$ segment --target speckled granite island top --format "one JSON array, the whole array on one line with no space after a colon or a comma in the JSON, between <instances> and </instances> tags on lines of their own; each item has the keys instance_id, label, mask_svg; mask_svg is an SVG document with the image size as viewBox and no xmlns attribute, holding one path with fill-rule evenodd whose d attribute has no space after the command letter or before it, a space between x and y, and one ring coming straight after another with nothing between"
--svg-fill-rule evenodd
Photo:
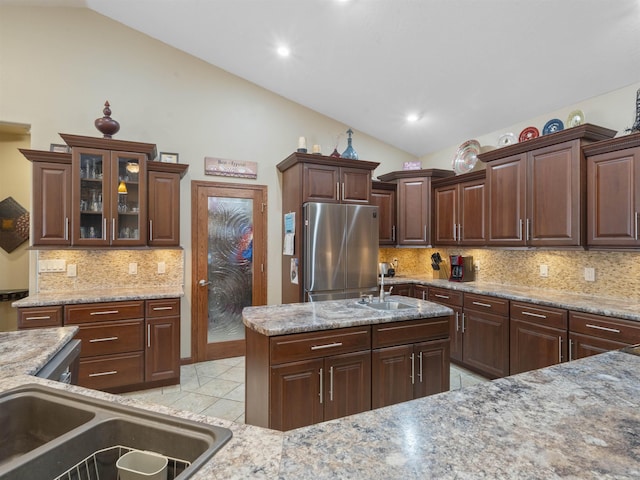
<instances>
[{"instance_id":1,"label":"speckled granite island top","mask_svg":"<svg viewBox=\"0 0 640 480\"><path fill-rule=\"evenodd\" d=\"M392 295L387 299L416 307L397 310L377 310L360 303L358 299L354 299L249 307L243 308L243 321L245 326L261 334L268 336L332 329L426 318L433 318L451 315L454 311L449 308L434 303L412 298Z\"/></svg>"},{"instance_id":2,"label":"speckled granite island top","mask_svg":"<svg viewBox=\"0 0 640 480\"><path fill-rule=\"evenodd\" d=\"M12 307L31 307L70 304L92 303L120 301L171 298L175 298L184 296L184 291L182 287L163 287L159 288L146 288L98 289L79 291L34 294L12 303Z\"/></svg>"}]
</instances>

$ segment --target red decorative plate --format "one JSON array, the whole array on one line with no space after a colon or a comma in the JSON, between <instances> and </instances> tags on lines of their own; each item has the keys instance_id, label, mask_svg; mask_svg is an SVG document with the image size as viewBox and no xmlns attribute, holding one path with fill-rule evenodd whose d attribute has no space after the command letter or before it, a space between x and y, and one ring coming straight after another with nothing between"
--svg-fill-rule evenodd
<instances>
[{"instance_id":1,"label":"red decorative plate","mask_svg":"<svg viewBox=\"0 0 640 480\"><path fill-rule=\"evenodd\" d=\"M531 126L526 128L519 134L519 142L523 142L529 140L539 137L539 130L535 127Z\"/></svg>"}]
</instances>

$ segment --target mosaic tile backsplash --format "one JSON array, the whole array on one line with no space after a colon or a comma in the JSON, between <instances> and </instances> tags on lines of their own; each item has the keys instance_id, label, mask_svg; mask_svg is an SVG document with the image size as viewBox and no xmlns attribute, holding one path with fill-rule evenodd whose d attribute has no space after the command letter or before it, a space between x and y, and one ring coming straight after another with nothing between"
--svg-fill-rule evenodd
<instances>
[{"instance_id":1,"label":"mosaic tile backsplash","mask_svg":"<svg viewBox=\"0 0 640 480\"><path fill-rule=\"evenodd\" d=\"M569 251L553 250L503 250L472 248L447 248L425 249L381 248L379 254L380 262L391 262L394 258L398 259L397 275L434 275L434 278L448 278L449 270L449 254L473 255L474 261L480 261L480 269L476 274L476 279L494 283L551 289L571 292L629 299L640 300L640 252ZM434 272L431 267L431 255L435 252L439 252L443 260L440 272ZM595 282L589 282L584 279L584 267L595 268ZM540 265L548 265L548 277L540 277Z\"/></svg>"},{"instance_id":2,"label":"mosaic tile backsplash","mask_svg":"<svg viewBox=\"0 0 640 480\"><path fill-rule=\"evenodd\" d=\"M184 251L180 249L125 250L39 250L38 255L38 262L45 260L66 260L66 265L75 264L77 269L77 277L68 277L66 272L43 272L37 274L38 293L51 293L111 288L161 287L182 286L184 282ZM129 263L137 263L137 274L129 274ZM165 262L165 274L158 274L158 262Z\"/></svg>"}]
</instances>

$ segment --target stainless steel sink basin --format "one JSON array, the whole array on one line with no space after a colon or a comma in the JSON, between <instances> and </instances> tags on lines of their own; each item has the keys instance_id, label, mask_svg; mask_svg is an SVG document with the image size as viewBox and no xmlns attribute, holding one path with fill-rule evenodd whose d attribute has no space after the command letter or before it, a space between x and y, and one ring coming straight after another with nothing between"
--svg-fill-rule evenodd
<instances>
[{"instance_id":1,"label":"stainless steel sink basin","mask_svg":"<svg viewBox=\"0 0 640 480\"><path fill-rule=\"evenodd\" d=\"M371 303L366 304L367 307L372 308L379 310L397 310L404 309L417 308L416 306L403 303L395 301L383 301L385 302Z\"/></svg>"},{"instance_id":2,"label":"stainless steel sink basin","mask_svg":"<svg viewBox=\"0 0 640 480\"><path fill-rule=\"evenodd\" d=\"M129 449L148 450L182 461L179 467L169 465L169 479L187 479L213 456L233 435L228 429L117 404L39 385L28 385L0 394L0 411L3 416L8 408L17 418L10 434L5 434L5 422L3 417L0 438L0 450L4 457L0 464L0 476L1 480L33 478L55 478L97 452L107 450L99 456L94 469L99 470L100 478L116 478L116 463L118 456L110 447L123 446ZM13 448L14 438L27 437L26 447ZM34 427L40 419L46 427L45 434L39 435ZM35 419L26 419L34 412L38 413ZM22 409L19 404L27 405Z\"/></svg>"}]
</instances>

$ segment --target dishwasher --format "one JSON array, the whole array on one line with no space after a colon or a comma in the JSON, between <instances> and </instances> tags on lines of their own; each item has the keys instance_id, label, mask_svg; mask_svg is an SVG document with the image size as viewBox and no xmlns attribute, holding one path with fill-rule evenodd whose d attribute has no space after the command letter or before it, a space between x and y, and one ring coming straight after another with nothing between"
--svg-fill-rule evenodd
<instances>
[{"instance_id":1,"label":"dishwasher","mask_svg":"<svg viewBox=\"0 0 640 480\"><path fill-rule=\"evenodd\" d=\"M74 339L68 343L41 369L36 374L37 377L44 378L64 383L76 385L78 382L81 340Z\"/></svg>"}]
</instances>

